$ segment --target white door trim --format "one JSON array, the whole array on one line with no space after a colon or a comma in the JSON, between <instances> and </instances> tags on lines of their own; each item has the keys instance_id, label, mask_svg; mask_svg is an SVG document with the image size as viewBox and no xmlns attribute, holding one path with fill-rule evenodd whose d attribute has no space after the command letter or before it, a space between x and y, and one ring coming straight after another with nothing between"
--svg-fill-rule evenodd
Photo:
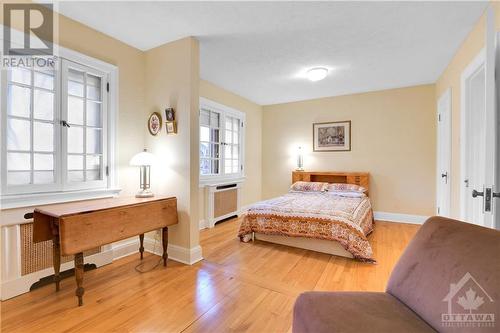
<instances>
[{"instance_id":1,"label":"white door trim","mask_svg":"<svg viewBox=\"0 0 500 333\"><path fill-rule=\"evenodd\" d=\"M495 37L496 43L496 50L495 65L496 63L495 88L496 96L495 100L496 104L495 109L496 110L495 117L496 115L495 123L497 127L496 138L495 137L496 143L495 151L496 149L495 174L494 181L493 192L500 192L500 142L499 144L500 136L500 78L498 74L500 73L500 32L497 32ZM500 198L492 198L492 209L494 213L494 219L491 227L500 230Z\"/></svg>"},{"instance_id":2,"label":"white door trim","mask_svg":"<svg viewBox=\"0 0 500 333\"><path fill-rule=\"evenodd\" d=\"M484 227L495 228L495 217L496 213L492 202L493 198L490 193L495 189L496 181L496 155L497 125L496 121L497 116L495 86L495 73L496 41L495 14L492 7L488 6L486 18L486 26L485 47L486 51L485 70L485 116L484 120L485 140L484 182L483 188L484 196L482 199L483 205L484 219L483 223Z\"/></svg>"},{"instance_id":3,"label":"white door trim","mask_svg":"<svg viewBox=\"0 0 500 333\"><path fill-rule=\"evenodd\" d=\"M484 47L464 70L461 75L461 89L460 118L460 136L459 140L460 144L460 177L459 181L460 187L460 217L462 220L466 218L466 195L467 193L465 185L466 169L467 162L466 158L467 146L467 126L466 122L467 116L467 98L466 94L468 78L472 75L482 66L484 66L485 60L485 50Z\"/></svg>"},{"instance_id":4,"label":"white door trim","mask_svg":"<svg viewBox=\"0 0 500 333\"><path fill-rule=\"evenodd\" d=\"M452 125L451 119L452 115L452 95L451 86L439 97L437 104L437 133L436 166L436 214L439 215L449 217L451 214L451 151L452 147L451 143ZM441 193L441 184L442 180L443 164L445 164L445 169L447 173L446 179L447 181L445 193ZM442 148L442 139L446 145L447 154L443 154ZM442 195L446 196L447 199L443 206ZM447 160L442 162L443 156L447 156ZM447 103L443 111L442 107L443 103Z\"/></svg>"}]
</instances>

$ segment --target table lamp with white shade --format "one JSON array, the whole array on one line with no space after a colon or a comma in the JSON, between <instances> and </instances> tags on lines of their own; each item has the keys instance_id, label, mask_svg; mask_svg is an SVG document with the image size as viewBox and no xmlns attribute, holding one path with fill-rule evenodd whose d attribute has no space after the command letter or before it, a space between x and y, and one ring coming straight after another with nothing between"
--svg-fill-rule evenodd
<instances>
[{"instance_id":1,"label":"table lamp with white shade","mask_svg":"<svg viewBox=\"0 0 500 333\"><path fill-rule=\"evenodd\" d=\"M140 186L141 190L136 194L136 197L141 198L153 197L154 195L150 188L150 166L155 162L155 156L147 151L145 148L144 151L136 154L132 158L129 163L132 166L140 166Z\"/></svg>"}]
</instances>

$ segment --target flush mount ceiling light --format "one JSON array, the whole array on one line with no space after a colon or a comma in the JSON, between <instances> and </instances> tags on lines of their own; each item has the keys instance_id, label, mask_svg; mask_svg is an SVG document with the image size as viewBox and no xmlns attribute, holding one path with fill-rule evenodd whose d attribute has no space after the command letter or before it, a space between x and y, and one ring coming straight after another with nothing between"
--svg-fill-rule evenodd
<instances>
[{"instance_id":1,"label":"flush mount ceiling light","mask_svg":"<svg viewBox=\"0 0 500 333\"><path fill-rule=\"evenodd\" d=\"M326 77L328 73L328 69L323 67L318 67L308 70L306 74L308 79L313 82L322 80Z\"/></svg>"}]
</instances>

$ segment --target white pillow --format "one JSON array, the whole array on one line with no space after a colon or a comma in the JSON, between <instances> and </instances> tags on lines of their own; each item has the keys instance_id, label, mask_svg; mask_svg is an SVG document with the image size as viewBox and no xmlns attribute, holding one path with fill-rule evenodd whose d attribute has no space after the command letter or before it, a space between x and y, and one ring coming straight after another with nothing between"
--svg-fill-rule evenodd
<instances>
[{"instance_id":1,"label":"white pillow","mask_svg":"<svg viewBox=\"0 0 500 333\"><path fill-rule=\"evenodd\" d=\"M328 184L328 186L326 190L330 192L341 192L339 191L348 192L359 192L363 193L367 190L363 187L355 184L339 183L330 183L332 184Z\"/></svg>"},{"instance_id":2,"label":"white pillow","mask_svg":"<svg viewBox=\"0 0 500 333\"><path fill-rule=\"evenodd\" d=\"M343 197L360 198L367 196L362 192L354 191L329 191L325 193L327 193L331 195Z\"/></svg>"}]
</instances>

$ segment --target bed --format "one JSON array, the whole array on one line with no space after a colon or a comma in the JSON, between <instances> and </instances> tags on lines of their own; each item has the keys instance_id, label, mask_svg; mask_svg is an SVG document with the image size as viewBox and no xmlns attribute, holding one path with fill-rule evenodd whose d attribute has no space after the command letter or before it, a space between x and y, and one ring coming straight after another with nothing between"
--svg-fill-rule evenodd
<instances>
[{"instance_id":1,"label":"bed","mask_svg":"<svg viewBox=\"0 0 500 333\"><path fill-rule=\"evenodd\" d=\"M373 214L369 197L369 173L309 172L292 172L292 187L289 193L279 197L257 203L249 207L242 220L238 235L244 243L254 239L290 246L371 262L374 262L373 252L367 237L373 230L374 225Z\"/></svg>"}]
</instances>

